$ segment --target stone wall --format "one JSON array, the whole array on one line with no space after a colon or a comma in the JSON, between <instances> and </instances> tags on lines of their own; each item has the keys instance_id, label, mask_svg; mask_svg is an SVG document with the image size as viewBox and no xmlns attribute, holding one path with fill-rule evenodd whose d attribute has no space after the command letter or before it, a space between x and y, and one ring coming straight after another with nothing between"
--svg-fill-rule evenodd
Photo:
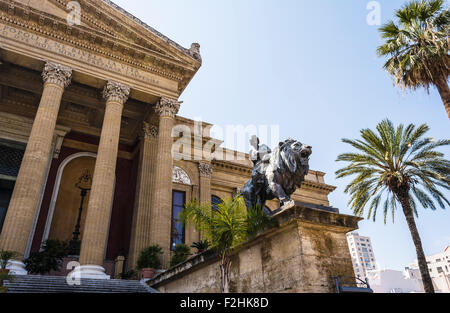
<instances>
[{"instance_id":1,"label":"stone wall","mask_svg":"<svg viewBox=\"0 0 450 313\"><path fill-rule=\"evenodd\" d=\"M261 292L268 293L291 292L295 293L312 292L330 293L335 291L333 276L354 276L351 258L347 244L346 233L357 229L360 218L319 210L296 206L298 207L277 214L274 218L279 226L262 233L255 238L238 247L233 255L231 273L231 292ZM147 283L162 292L173 293L206 293L219 292L219 274L217 257L212 251L208 251L203 254L192 257L188 261L168 270Z\"/></svg>"}]
</instances>

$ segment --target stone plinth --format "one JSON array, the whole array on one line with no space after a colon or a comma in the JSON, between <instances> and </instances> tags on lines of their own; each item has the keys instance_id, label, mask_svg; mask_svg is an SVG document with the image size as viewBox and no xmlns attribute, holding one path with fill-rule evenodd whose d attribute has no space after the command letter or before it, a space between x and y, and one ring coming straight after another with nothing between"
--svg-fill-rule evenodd
<instances>
[{"instance_id":1,"label":"stone plinth","mask_svg":"<svg viewBox=\"0 0 450 313\"><path fill-rule=\"evenodd\" d=\"M346 233L357 229L361 218L298 206L273 216L279 226L262 233L255 238L238 247L232 258L231 277L231 292L253 293L255 292L270 293L290 292L297 293L313 292L330 293L335 291L333 276L354 276L351 257L347 244ZM173 293L202 293L219 292L219 275L218 259L214 252L208 251L203 254L193 257L186 262L159 275L147 283L162 292Z\"/></svg>"}]
</instances>

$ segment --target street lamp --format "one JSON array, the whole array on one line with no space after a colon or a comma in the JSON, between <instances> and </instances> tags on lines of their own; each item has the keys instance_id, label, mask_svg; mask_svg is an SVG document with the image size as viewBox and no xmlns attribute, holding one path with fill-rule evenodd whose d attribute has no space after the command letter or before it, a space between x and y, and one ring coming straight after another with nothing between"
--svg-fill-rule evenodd
<instances>
[{"instance_id":1,"label":"street lamp","mask_svg":"<svg viewBox=\"0 0 450 313\"><path fill-rule=\"evenodd\" d=\"M78 214L77 222L73 234L73 238L69 244L69 255L77 256L80 254L81 240L79 239L80 235L81 220L83 208L84 200L87 195L87 192L91 190L92 177L88 170L86 170L79 179L75 185L81 192L81 201Z\"/></svg>"}]
</instances>

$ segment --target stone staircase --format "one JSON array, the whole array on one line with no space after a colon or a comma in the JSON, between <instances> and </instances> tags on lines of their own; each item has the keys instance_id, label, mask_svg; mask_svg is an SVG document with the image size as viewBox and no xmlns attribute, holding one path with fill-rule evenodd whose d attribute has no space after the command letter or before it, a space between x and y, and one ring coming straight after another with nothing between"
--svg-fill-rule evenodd
<instances>
[{"instance_id":1,"label":"stone staircase","mask_svg":"<svg viewBox=\"0 0 450 313\"><path fill-rule=\"evenodd\" d=\"M14 280L9 282L5 280L4 286L8 288L8 293L159 293L155 289L151 288L146 284L140 281L122 280L107 280L85 279L81 279L81 285L68 285L65 277L49 276L42 276L28 275L26 276L16 276Z\"/></svg>"}]
</instances>

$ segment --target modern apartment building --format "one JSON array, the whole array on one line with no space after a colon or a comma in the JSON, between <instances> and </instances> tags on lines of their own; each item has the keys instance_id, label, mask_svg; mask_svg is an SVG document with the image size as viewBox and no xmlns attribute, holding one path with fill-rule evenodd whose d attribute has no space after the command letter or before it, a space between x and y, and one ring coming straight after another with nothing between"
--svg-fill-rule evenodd
<instances>
[{"instance_id":1,"label":"modern apartment building","mask_svg":"<svg viewBox=\"0 0 450 313\"><path fill-rule=\"evenodd\" d=\"M427 262L431 278L432 278L436 292L450 293L450 245L447 245L443 251L443 252L432 255L426 257ZM417 260L406 269L414 273L420 278L420 274L418 268L418 264Z\"/></svg>"},{"instance_id":2,"label":"modern apartment building","mask_svg":"<svg viewBox=\"0 0 450 313\"><path fill-rule=\"evenodd\" d=\"M377 269L376 262L371 241L369 237L361 236L356 232L347 234L347 239L350 252L352 259L355 275L358 278L362 280L366 280L368 271L375 270Z\"/></svg>"}]
</instances>

